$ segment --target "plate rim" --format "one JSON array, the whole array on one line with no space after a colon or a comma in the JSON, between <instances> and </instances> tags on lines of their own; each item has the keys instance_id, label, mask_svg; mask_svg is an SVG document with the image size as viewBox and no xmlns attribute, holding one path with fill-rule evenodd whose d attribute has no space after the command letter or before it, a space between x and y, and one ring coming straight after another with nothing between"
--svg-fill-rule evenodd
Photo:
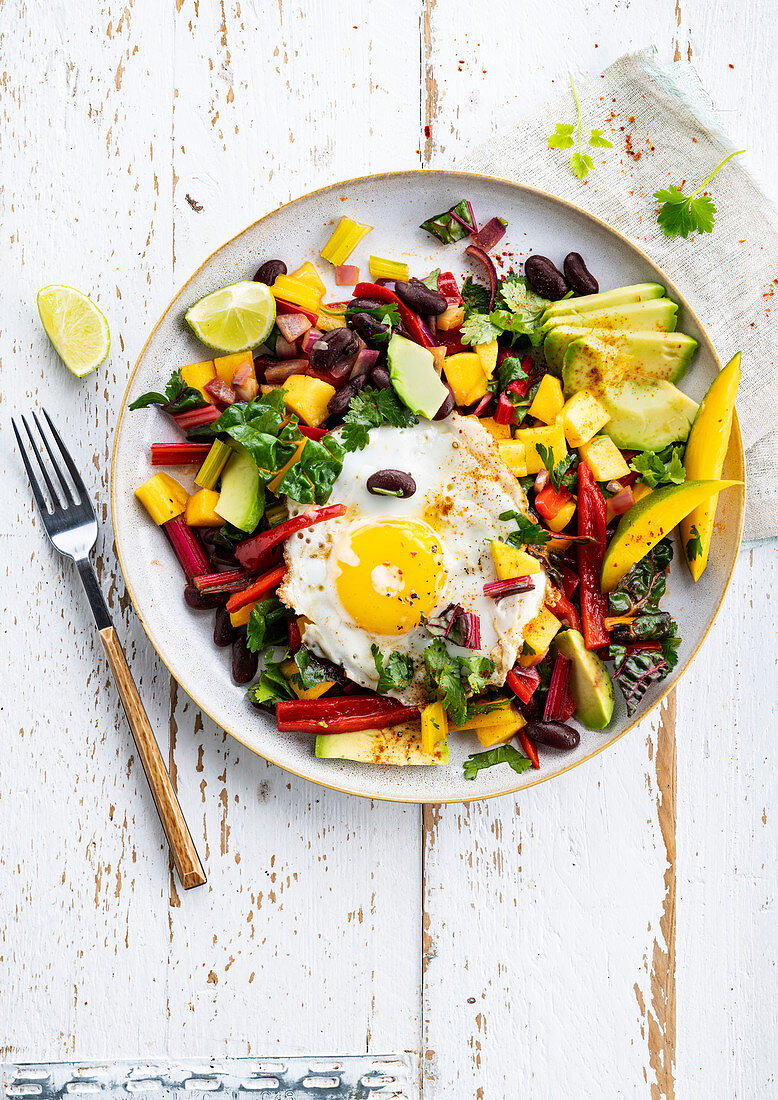
<instances>
[{"instance_id":1,"label":"plate rim","mask_svg":"<svg viewBox=\"0 0 778 1100\"><path fill-rule=\"evenodd\" d=\"M418 168L371 173L330 183L303 193L273 208L226 240L205 258L176 291L149 333L139 353L126 384L115 426L111 457L110 500L112 529L117 559L132 607L149 641L168 673L213 723L251 752L288 773L321 787L355 797L400 804L423 805L459 804L514 795L559 777L591 760L613 746L657 709L681 680L685 678L717 618L730 584L741 546L745 515L746 471L742 437L736 408L733 412L729 449L735 444L739 479L737 533L734 552L719 599L702 636L677 676L655 699L647 711L590 753L551 773L502 791L436 799L423 799L358 792L299 772L250 745L236 733L223 727L197 697L178 681L140 612L125 567L117 528L116 491L116 455L121 425L126 412L129 392L151 341L187 287L218 253L271 216L302 200L360 183L405 177L438 176L445 179L460 178L507 185L520 193L535 196L565 207L616 237L651 267L663 283L671 282L657 263L626 235L603 219L566 199L522 182L488 174L452 169ZM695 322L705 344L720 372L723 364L706 329L680 290L676 295L683 308Z\"/></svg>"}]
</instances>

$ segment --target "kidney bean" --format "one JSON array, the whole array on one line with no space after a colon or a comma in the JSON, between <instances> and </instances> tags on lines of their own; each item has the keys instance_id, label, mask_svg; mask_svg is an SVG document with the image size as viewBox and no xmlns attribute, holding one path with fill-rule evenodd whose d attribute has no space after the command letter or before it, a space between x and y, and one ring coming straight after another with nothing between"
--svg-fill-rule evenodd
<instances>
[{"instance_id":1,"label":"kidney bean","mask_svg":"<svg viewBox=\"0 0 778 1100\"><path fill-rule=\"evenodd\" d=\"M446 298L438 292L429 288L420 280L412 277L408 282L397 281L395 285L395 293L410 309L421 315L431 315L436 316L445 311L448 304Z\"/></svg>"},{"instance_id":2,"label":"kidney bean","mask_svg":"<svg viewBox=\"0 0 778 1100\"><path fill-rule=\"evenodd\" d=\"M408 473L395 469L383 469L372 474L367 480L366 486L368 491L374 495L389 495L404 498L412 497L416 491L416 484L414 478Z\"/></svg>"},{"instance_id":3,"label":"kidney bean","mask_svg":"<svg viewBox=\"0 0 778 1100\"><path fill-rule=\"evenodd\" d=\"M217 609L214 621L213 638L214 644L218 647L223 648L233 643L237 635L238 631L232 624L230 616L225 607L221 607Z\"/></svg>"},{"instance_id":4,"label":"kidney bean","mask_svg":"<svg viewBox=\"0 0 778 1100\"><path fill-rule=\"evenodd\" d=\"M556 721L543 721L535 719L529 722L526 728L527 734L537 742L559 750L566 751L576 748L580 741L580 734L576 729L564 723Z\"/></svg>"},{"instance_id":5,"label":"kidney bean","mask_svg":"<svg viewBox=\"0 0 778 1100\"><path fill-rule=\"evenodd\" d=\"M234 641L232 647L232 679L239 684L249 683L257 674L259 655L249 650L245 635L241 634Z\"/></svg>"},{"instance_id":6,"label":"kidney bean","mask_svg":"<svg viewBox=\"0 0 778 1100\"><path fill-rule=\"evenodd\" d=\"M452 391L449 389L448 395L444 400L440 408L433 418L433 420L437 421L445 419L452 412L456 405L456 401Z\"/></svg>"},{"instance_id":7,"label":"kidney bean","mask_svg":"<svg viewBox=\"0 0 778 1100\"><path fill-rule=\"evenodd\" d=\"M563 276L549 258L539 255L530 255L524 263L524 273L532 288L536 293L545 298L554 301L562 299L569 291L568 285Z\"/></svg>"},{"instance_id":8,"label":"kidney bean","mask_svg":"<svg viewBox=\"0 0 778 1100\"><path fill-rule=\"evenodd\" d=\"M196 610L207 610L221 607L227 600L229 594L221 593L209 593L211 592L200 593L194 584L187 584L184 590L184 599L188 606Z\"/></svg>"},{"instance_id":9,"label":"kidney bean","mask_svg":"<svg viewBox=\"0 0 778 1100\"><path fill-rule=\"evenodd\" d=\"M335 393L328 403L328 413L332 416L342 416L349 406L353 397L366 385L368 375L361 375L351 380L339 389Z\"/></svg>"},{"instance_id":10,"label":"kidney bean","mask_svg":"<svg viewBox=\"0 0 778 1100\"><path fill-rule=\"evenodd\" d=\"M376 365L371 369L370 376L371 382L376 389L388 389L391 385L391 378L388 369L382 365Z\"/></svg>"},{"instance_id":11,"label":"kidney bean","mask_svg":"<svg viewBox=\"0 0 778 1100\"><path fill-rule=\"evenodd\" d=\"M309 361L311 366L314 370L329 371L339 358L356 350L357 344L355 335L348 327L340 327L323 334L313 345L309 354Z\"/></svg>"},{"instance_id":12,"label":"kidney bean","mask_svg":"<svg viewBox=\"0 0 778 1100\"><path fill-rule=\"evenodd\" d=\"M348 304L349 308L357 312L366 310L386 308L387 303L384 301L367 297L358 297L352 299Z\"/></svg>"},{"instance_id":13,"label":"kidney bean","mask_svg":"<svg viewBox=\"0 0 778 1100\"><path fill-rule=\"evenodd\" d=\"M367 313L363 312L355 313L350 319L349 323L356 333L364 340L369 342L377 336L387 334L388 326L381 323L378 319Z\"/></svg>"},{"instance_id":14,"label":"kidney bean","mask_svg":"<svg viewBox=\"0 0 778 1100\"><path fill-rule=\"evenodd\" d=\"M581 255L575 252L571 252L565 258L563 264L564 274L568 284L574 291L576 295L587 295L599 293L599 283L589 272Z\"/></svg>"},{"instance_id":15,"label":"kidney bean","mask_svg":"<svg viewBox=\"0 0 778 1100\"><path fill-rule=\"evenodd\" d=\"M285 263L280 260L269 260L262 264L257 271L253 281L261 282L271 287L278 276L287 274L287 268Z\"/></svg>"}]
</instances>

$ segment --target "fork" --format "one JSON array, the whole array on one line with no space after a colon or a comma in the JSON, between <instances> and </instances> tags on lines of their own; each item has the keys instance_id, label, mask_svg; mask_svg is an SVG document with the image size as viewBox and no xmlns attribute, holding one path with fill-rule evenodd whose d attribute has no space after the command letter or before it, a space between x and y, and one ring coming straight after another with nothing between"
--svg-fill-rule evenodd
<instances>
[{"instance_id":1,"label":"fork","mask_svg":"<svg viewBox=\"0 0 778 1100\"><path fill-rule=\"evenodd\" d=\"M16 422L12 419L13 428L47 536L57 551L74 562L88 599L149 785L183 888L187 890L205 883L206 878L159 748L130 671L89 557L97 537L97 521L83 481L57 430L46 411L41 409L69 474L75 495L64 476L61 465L34 411L32 416L57 481L56 487L24 415L21 419L52 507L50 511Z\"/></svg>"}]
</instances>

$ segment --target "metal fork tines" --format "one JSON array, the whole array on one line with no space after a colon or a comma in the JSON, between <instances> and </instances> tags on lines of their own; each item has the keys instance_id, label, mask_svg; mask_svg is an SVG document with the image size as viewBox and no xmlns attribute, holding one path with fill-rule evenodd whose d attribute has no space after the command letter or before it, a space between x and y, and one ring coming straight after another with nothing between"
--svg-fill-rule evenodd
<instances>
[{"instance_id":1,"label":"metal fork tines","mask_svg":"<svg viewBox=\"0 0 778 1100\"><path fill-rule=\"evenodd\" d=\"M82 478L49 415L42 410L49 432L47 433L34 411L32 417L39 436L38 442L25 416L20 417L29 444L24 440L16 422L12 419L13 428L47 536L58 552L74 561L90 605L131 729L182 883L186 889L205 883L206 879L156 740L143 706L88 555L97 540L98 527L95 513Z\"/></svg>"}]
</instances>

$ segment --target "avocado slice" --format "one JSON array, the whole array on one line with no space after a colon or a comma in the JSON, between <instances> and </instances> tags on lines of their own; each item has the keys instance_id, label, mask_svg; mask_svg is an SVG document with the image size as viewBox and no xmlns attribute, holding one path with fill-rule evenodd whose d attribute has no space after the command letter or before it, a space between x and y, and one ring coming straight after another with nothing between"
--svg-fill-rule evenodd
<instances>
[{"instance_id":1,"label":"avocado slice","mask_svg":"<svg viewBox=\"0 0 778 1100\"><path fill-rule=\"evenodd\" d=\"M229 459L221 475L221 490L215 510L223 519L242 531L252 532L256 526L264 511L264 487L260 485L258 469L250 453L242 444L236 442L231 445L235 452Z\"/></svg>"},{"instance_id":2,"label":"avocado slice","mask_svg":"<svg viewBox=\"0 0 778 1100\"><path fill-rule=\"evenodd\" d=\"M391 381L398 395L411 411L432 420L440 409L449 392L435 370L433 356L429 350L410 340L395 333L389 341L387 352Z\"/></svg>"},{"instance_id":3,"label":"avocado slice","mask_svg":"<svg viewBox=\"0 0 778 1100\"><path fill-rule=\"evenodd\" d=\"M544 354L550 371L561 376L565 352L572 341L582 336L591 336L615 347L621 357L629 362L629 371L642 377L660 379L676 383L684 376L699 343L691 337L681 333L655 332L638 331L634 332L583 327L583 317L574 324L561 324L550 331L544 341Z\"/></svg>"},{"instance_id":4,"label":"avocado slice","mask_svg":"<svg viewBox=\"0 0 778 1100\"><path fill-rule=\"evenodd\" d=\"M572 341L565 354L562 374L565 393L570 394L585 389L591 391L604 407L611 418L602 430L622 449L641 450L660 450L672 443L686 440L697 410L697 404L669 381L638 377L630 369L630 360L622 359L617 349L593 337L586 336Z\"/></svg>"},{"instance_id":5,"label":"avocado slice","mask_svg":"<svg viewBox=\"0 0 778 1100\"><path fill-rule=\"evenodd\" d=\"M613 714L615 696L612 678L606 666L597 654L587 649L581 633L572 629L559 632L553 642L555 650L572 661L568 689L576 705L575 718L589 729L604 729L609 723Z\"/></svg>"},{"instance_id":6,"label":"avocado slice","mask_svg":"<svg viewBox=\"0 0 778 1100\"><path fill-rule=\"evenodd\" d=\"M651 301L624 304L605 309L595 310L577 316L573 314L543 315L541 332L545 335L554 327L561 324L582 323L585 315L585 324L594 328L600 328L631 331L673 332L676 326L677 304L666 298L659 298Z\"/></svg>"},{"instance_id":7,"label":"avocado slice","mask_svg":"<svg viewBox=\"0 0 778 1100\"><path fill-rule=\"evenodd\" d=\"M627 304L632 304L662 298L666 289L658 283L644 283L611 289L607 291L575 298L564 298L547 307L543 315L544 322L550 318L582 314L607 309Z\"/></svg>"},{"instance_id":8,"label":"avocado slice","mask_svg":"<svg viewBox=\"0 0 778 1100\"><path fill-rule=\"evenodd\" d=\"M315 755L322 759L343 759L385 765L444 765L449 763L449 748L447 739L440 740L431 754L421 750L421 737L417 727L400 726L379 730L368 730L337 734L320 734L316 736Z\"/></svg>"}]
</instances>

